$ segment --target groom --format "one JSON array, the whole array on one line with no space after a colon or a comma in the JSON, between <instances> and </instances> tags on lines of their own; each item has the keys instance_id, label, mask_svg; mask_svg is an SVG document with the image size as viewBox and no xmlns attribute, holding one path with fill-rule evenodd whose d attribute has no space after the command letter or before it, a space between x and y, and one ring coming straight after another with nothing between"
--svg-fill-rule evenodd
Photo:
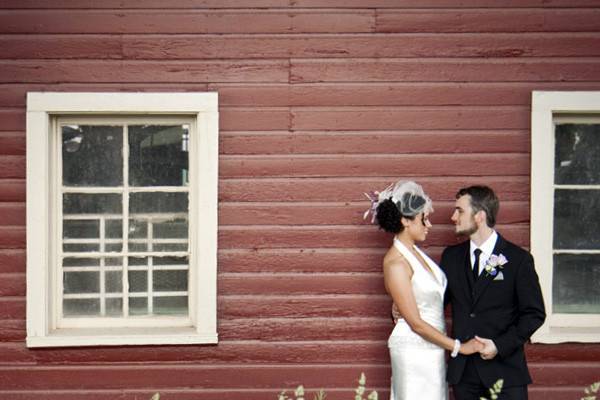
<instances>
[{"instance_id":1,"label":"groom","mask_svg":"<svg viewBox=\"0 0 600 400\"><path fill-rule=\"evenodd\" d=\"M525 250L506 240L493 229L499 207L499 201L492 189L486 186L472 186L458 190L452 221L456 227L456 234L471 238L463 243L446 248L442 255L441 266L445 272L448 280L446 299L451 303L453 336L463 343L476 336L484 345L480 353L469 356L458 355L449 360L447 378L453 389L456 400L479 400L481 396L489 396L489 389L499 378L504 380L502 391L498 399L528 399L527 386L532 382L525 359L524 345L545 320L545 310L541 291L531 254Z\"/></svg>"}]
</instances>

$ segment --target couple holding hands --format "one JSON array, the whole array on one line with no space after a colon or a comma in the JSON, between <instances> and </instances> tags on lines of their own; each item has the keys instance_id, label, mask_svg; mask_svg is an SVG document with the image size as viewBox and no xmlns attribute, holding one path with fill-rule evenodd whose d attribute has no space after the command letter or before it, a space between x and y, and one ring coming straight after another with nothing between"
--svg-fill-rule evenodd
<instances>
[{"instance_id":1,"label":"couple holding hands","mask_svg":"<svg viewBox=\"0 0 600 400\"><path fill-rule=\"evenodd\" d=\"M531 381L525 358L524 345L545 320L545 311L541 291L532 256L529 252L506 240L494 230L499 201L492 189L486 186L470 186L457 191L454 211L451 217L458 235L468 237L464 242L444 249L439 266L415 244L424 241L430 228L429 215L433 210L432 203L419 184L411 181L401 181L392 185L371 199L373 220L384 230L395 234L393 243L383 260L385 286L393 301L393 314L395 326L388 340L392 369L391 400L447 400L449 383L457 400L477 400L489 394L489 390L499 378L504 380L503 387L498 399L527 399L527 386ZM445 333L444 308L447 303L451 304L452 324L452 338ZM445 350L450 353L446 367Z\"/></svg>"}]
</instances>

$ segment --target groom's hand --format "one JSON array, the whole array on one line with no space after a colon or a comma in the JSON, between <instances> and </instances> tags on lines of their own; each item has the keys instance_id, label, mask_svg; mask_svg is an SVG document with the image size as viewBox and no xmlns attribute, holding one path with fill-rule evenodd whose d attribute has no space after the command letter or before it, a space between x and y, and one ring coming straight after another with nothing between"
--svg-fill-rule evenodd
<instances>
[{"instance_id":1,"label":"groom's hand","mask_svg":"<svg viewBox=\"0 0 600 400\"><path fill-rule=\"evenodd\" d=\"M494 343L491 339L483 338L476 336L475 335L475 339L483 345L483 349L481 350L480 351L481 358L485 360L491 360L497 355L498 351L495 344Z\"/></svg>"}]
</instances>

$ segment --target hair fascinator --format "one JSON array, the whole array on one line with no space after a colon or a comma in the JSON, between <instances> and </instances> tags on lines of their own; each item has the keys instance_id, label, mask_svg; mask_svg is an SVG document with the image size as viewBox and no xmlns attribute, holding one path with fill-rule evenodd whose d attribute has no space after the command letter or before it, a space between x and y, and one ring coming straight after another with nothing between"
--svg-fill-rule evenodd
<instances>
[{"instance_id":1,"label":"hair fascinator","mask_svg":"<svg viewBox=\"0 0 600 400\"><path fill-rule=\"evenodd\" d=\"M402 215L408 217L412 217L422 212L429 213L433 212L433 208L431 200L425 193L420 185L413 181L400 181L389 186L384 190L380 192L376 191L365 194L371 203L370 207L364 214L363 218L367 219L368 215L372 214L371 223L375 223L378 206L385 200L390 199L396 206Z\"/></svg>"}]
</instances>

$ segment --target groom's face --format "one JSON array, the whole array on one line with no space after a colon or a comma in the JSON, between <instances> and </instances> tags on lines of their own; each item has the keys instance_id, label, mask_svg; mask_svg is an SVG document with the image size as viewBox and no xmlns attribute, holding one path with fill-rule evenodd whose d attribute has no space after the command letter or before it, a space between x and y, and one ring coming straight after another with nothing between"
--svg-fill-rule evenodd
<instances>
[{"instance_id":1,"label":"groom's face","mask_svg":"<svg viewBox=\"0 0 600 400\"><path fill-rule=\"evenodd\" d=\"M478 228L475 220L475 216L471 204L470 195L464 195L456 200L454 213L452 215L451 219L455 225L456 234L460 235L469 236L476 232Z\"/></svg>"}]
</instances>

